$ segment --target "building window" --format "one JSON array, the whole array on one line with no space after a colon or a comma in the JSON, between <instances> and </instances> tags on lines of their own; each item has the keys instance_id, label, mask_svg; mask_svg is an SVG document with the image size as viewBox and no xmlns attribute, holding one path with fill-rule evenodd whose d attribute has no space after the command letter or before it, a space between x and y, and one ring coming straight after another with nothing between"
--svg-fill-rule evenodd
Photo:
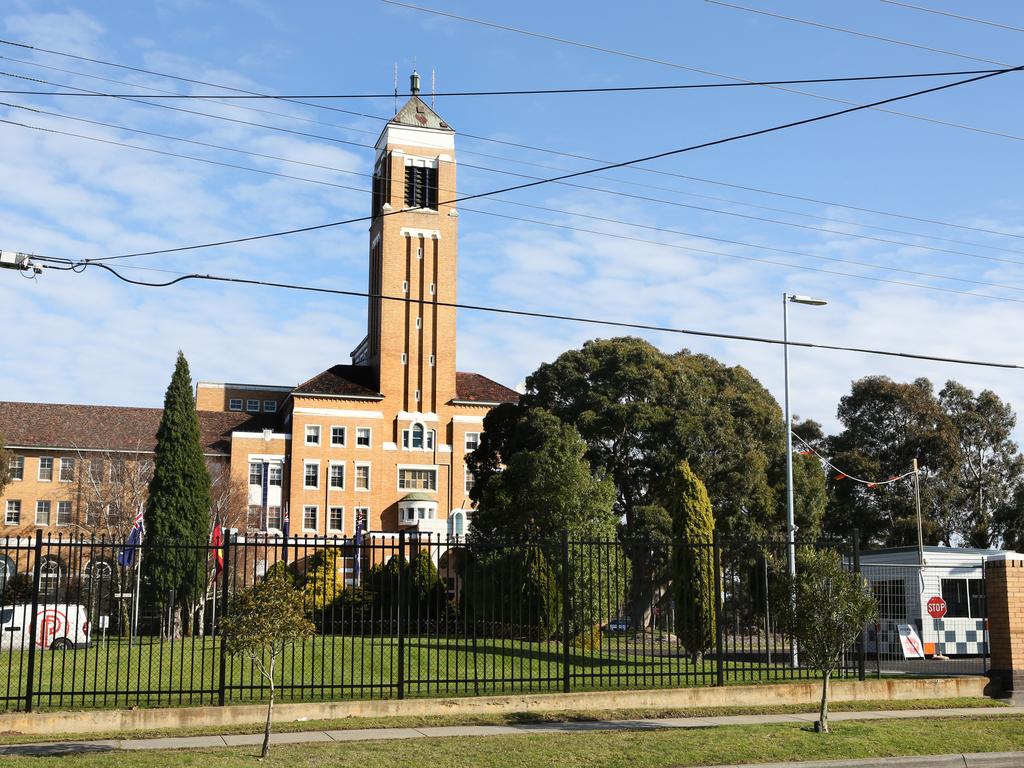
<instances>
[{"instance_id":1,"label":"building window","mask_svg":"<svg viewBox=\"0 0 1024 768\"><path fill-rule=\"evenodd\" d=\"M416 402L420 402L421 396L421 394L420 389L416 389L414 393L414 399Z\"/></svg>"},{"instance_id":2,"label":"building window","mask_svg":"<svg viewBox=\"0 0 1024 768\"><path fill-rule=\"evenodd\" d=\"M468 495L475 485L476 481L475 475L472 471L467 468L465 471L465 494Z\"/></svg>"},{"instance_id":3,"label":"building window","mask_svg":"<svg viewBox=\"0 0 1024 768\"><path fill-rule=\"evenodd\" d=\"M401 363L402 365L406 365L408 360L407 353L402 352L401 357Z\"/></svg>"},{"instance_id":4,"label":"building window","mask_svg":"<svg viewBox=\"0 0 1024 768\"><path fill-rule=\"evenodd\" d=\"M12 456L9 461L9 468L10 478L13 480L22 480L24 476L24 456L20 455Z\"/></svg>"},{"instance_id":5,"label":"building window","mask_svg":"<svg viewBox=\"0 0 1024 768\"><path fill-rule=\"evenodd\" d=\"M320 441L321 429L320 425L307 425L305 428L305 445L320 446Z\"/></svg>"},{"instance_id":6,"label":"building window","mask_svg":"<svg viewBox=\"0 0 1024 768\"><path fill-rule=\"evenodd\" d=\"M38 476L38 481L52 481L53 477L53 457L39 457Z\"/></svg>"},{"instance_id":7,"label":"building window","mask_svg":"<svg viewBox=\"0 0 1024 768\"><path fill-rule=\"evenodd\" d=\"M941 580L941 586L942 598L947 602L947 609L946 618L985 618L985 598L984 583L982 579L951 578Z\"/></svg>"},{"instance_id":8,"label":"building window","mask_svg":"<svg viewBox=\"0 0 1024 768\"><path fill-rule=\"evenodd\" d=\"M429 356L428 361L429 366L432 367L435 365L435 357L433 354Z\"/></svg>"},{"instance_id":9,"label":"building window","mask_svg":"<svg viewBox=\"0 0 1024 768\"><path fill-rule=\"evenodd\" d=\"M331 426L331 445L335 447L345 447L346 443L346 428L343 426Z\"/></svg>"},{"instance_id":10,"label":"building window","mask_svg":"<svg viewBox=\"0 0 1024 768\"><path fill-rule=\"evenodd\" d=\"M100 526L103 515L103 504L100 502L89 502L87 506L86 515L86 526L94 529Z\"/></svg>"},{"instance_id":11,"label":"building window","mask_svg":"<svg viewBox=\"0 0 1024 768\"><path fill-rule=\"evenodd\" d=\"M74 480L75 460L72 458L60 458L59 479L62 482L71 482Z\"/></svg>"},{"instance_id":12,"label":"building window","mask_svg":"<svg viewBox=\"0 0 1024 768\"><path fill-rule=\"evenodd\" d=\"M260 404L259 399L247 399L246 404L246 410L249 412L259 412Z\"/></svg>"},{"instance_id":13,"label":"building window","mask_svg":"<svg viewBox=\"0 0 1024 768\"><path fill-rule=\"evenodd\" d=\"M422 318L417 316L415 324L416 329L421 329L422 327Z\"/></svg>"},{"instance_id":14,"label":"building window","mask_svg":"<svg viewBox=\"0 0 1024 768\"><path fill-rule=\"evenodd\" d=\"M8 500L6 506L5 524L9 526L20 524L21 504L21 500Z\"/></svg>"},{"instance_id":15,"label":"building window","mask_svg":"<svg viewBox=\"0 0 1024 768\"><path fill-rule=\"evenodd\" d=\"M476 450L479 446L480 436L480 432L465 432L465 452L469 453Z\"/></svg>"},{"instance_id":16,"label":"building window","mask_svg":"<svg viewBox=\"0 0 1024 768\"><path fill-rule=\"evenodd\" d=\"M403 281L402 286L402 292L404 293L408 293L409 289L409 285L408 281Z\"/></svg>"},{"instance_id":17,"label":"building window","mask_svg":"<svg viewBox=\"0 0 1024 768\"><path fill-rule=\"evenodd\" d=\"M303 530L316 531L318 528L318 507L315 505L307 505L303 507Z\"/></svg>"},{"instance_id":18,"label":"building window","mask_svg":"<svg viewBox=\"0 0 1024 768\"><path fill-rule=\"evenodd\" d=\"M425 490L436 491L437 485L437 473L436 469L400 468L398 471L398 486L400 490Z\"/></svg>"},{"instance_id":19,"label":"building window","mask_svg":"<svg viewBox=\"0 0 1024 768\"><path fill-rule=\"evenodd\" d=\"M51 502L41 500L36 502L35 525L38 526L49 526L50 520Z\"/></svg>"},{"instance_id":20,"label":"building window","mask_svg":"<svg viewBox=\"0 0 1024 768\"><path fill-rule=\"evenodd\" d=\"M263 478L263 464L260 462L250 462L249 467L249 484L252 485L262 486Z\"/></svg>"},{"instance_id":21,"label":"building window","mask_svg":"<svg viewBox=\"0 0 1024 768\"><path fill-rule=\"evenodd\" d=\"M96 483L102 482L104 471L104 463L102 459L91 459L89 465L89 478L91 482Z\"/></svg>"},{"instance_id":22,"label":"building window","mask_svg":"<svg viewBox=\"0 0 1024 768\"><path fill-rule=\"evenodd\" d=\"M452 513L450 517L450 530L453 535L458 536L463 536L465 532L465 513L459 510Z\"/></svg>"},{"instance_id":23,"label":"building window","mask_svg":"<svg viewBox=\"0 0 1024 768\"><path fill-rule=\"evenodd\" d=\"M229 401L229 407L228 405L230 411L242 411L242 404L243 402L241 398L230 398Z\"/></svg>"},{"instance_id":24,"label":"building window","mask_svg":"<svg viewBox=\"0 0 1024 768\"><path fill-rule=\"evenodd\" d=\"M436 287L435 283L430 283L429 290L430 295L434 295L436 291Z\"/></svg>"},{"instance_id":25,"label":"building window","mask_svg":"<svg viewBox=\"0 0 1024 768\"><path fill-rule=\"evenodd\" d=\"M283 530L283 520L281 506L270 506L267 510L267 529L278 530Z\"/></svg>"},{"instance_id":26,"label":"building window","mask_svg":"<svg viewBox=\"0 0 1024 768\"><path fill-rule=\"evenodd\" d=\"M268 468L268 485L280 487L282 485L283 477L283 464L270 464Z\"/></svg>"},{"instance_id":27,"label":"building window","mask_svg":"<svg viewBox=\"0 0 1024 768\"><path fill-rule=\"evenodd\" d=\"M407 449L424 450L422 449L431 450L434 446L436 432L433 430L426 430L422 424L416 423L410 429L402 431L402 440L403 448Z\"/></svg>"},{"instance_id":28,"label":"building window","mask_svg":"<svg viewBox=\"0 0 1024 768\"><path fill-rule=\"evenodd\" d=\"M269 413L275 413L277 410L277 402L274 400L263 400L263 408L264 412Z\"/></svg>"},{"instance_id":29,"label":"building window","mask_svg":"<svg viewBox=\"0 0 1024 768\"><path fill-rule=\"evenodd\" d=\"M356 507L354 511L354 531L360 531L364 533L369 530L369 513L370 511L368 507Z\"/></svg>"},{"instance_id":30,"label":"building window","mask_svg":"<svg viewBox=\"0 0 1024 768\"><path fill-rule=\"evenodd\" d=\"M355 464L355 490L369 491L371 480L371 466L367 463Z\"/></svg>"},{"instance_id":31,"label":"building window","mask_svg":"<svg viewBox=\"0 0 1024 768\"><path fill-rule=\"evenodd\" d=\"M405 205L409 208L422 208L437 209L438 172L436 167L428 167L425 161L413 161L405 166Z\"/></svg>"},{"instance_id":32,"label":"building window","mask_svg":"<svg viewBox=\"0 0 1024 768\"><path fill-rule=\"evenodd\" d=\"M249 505L247 511L247 530L254 531L263 530L263 508L259 505Z\"/></svg>"},{"instance_id":33,"label":"building window","mask_svg":"<svg viewBox=\"0 0 1024 768\"><path fill-rule=\"evenodd\" d=\"M70 501L59 501L57 507L56 522L57 526L68 526L72 524L72 506Z\"/></svg>"},{"instance_id":34,"label":"building window","mask_svg":"<svg viewBox=\"0 0 1024 768\"><path fill-rule=\"evenodd\" d=\"M123 458L115 458L111 460L109 470L109 478L112 483L119 483L125 478L125 464Z\"/></svg>"},{"instance_id":35,"label":"building window","mask_svg":"<svg viewBox=\"0 0 1024 768\"><path fill-rule=\"evenodd\" d=\"M371 447L371 428L361 427L356 428L356 443L357 447Z\"/></svg>"},{"instance_id":36,"label":"building window","mask_svg":"<svg viewBox=\"0 0 1024 768\"><path fill-rule=\"evenodd\" d=\"M319 476L319 461L304 461L304 487L313 489L318 488Z\"/></svg>"},{"instance_id":37,"label":"building window","mask_svg":"<svg viewBox=\"0 0 1024 768\"><path fill-rule=\"evenodd\" d=\"M329 471L329 487L332 489L344 489L345 473L345 464L331 464Z\"/></svg>"},{"instance_id":38,"label":"building window","mask_svg":"<svg viewBox=\"0 0 1024 768\"><path fill-rule=\"evenodd\" d=\"M333 506L329 508L328 527L331 530L341 532L344 526L344 507Z\"/></svg>"}]
</instances>

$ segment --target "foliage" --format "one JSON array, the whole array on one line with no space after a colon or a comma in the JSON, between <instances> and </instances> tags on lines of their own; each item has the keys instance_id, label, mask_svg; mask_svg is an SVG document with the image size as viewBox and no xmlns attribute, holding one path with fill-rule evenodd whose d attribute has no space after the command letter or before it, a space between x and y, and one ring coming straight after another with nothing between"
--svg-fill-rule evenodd
<instances>
[{"instance_id":1,"label":"foliage","mask_svg":"<svg viewBox=\"0 0 1024 768\"><path fill-rule=\"evenodd\" d=\"M307 613L317 614L322 612L335 601L345 586L344 579L338 570L338 553L335 547L326 547L317 550L307 561L305 574L302 580L303 604Z\"/></svg>"},{"instance_id":2,"label":"foliage","mask_svg":"<svg viewBox=\"0 0 1024 768\"><path fill-rule=\"evenodd\" d=\"M428 620L443 617L450 609L445 588L427 549L416 551L408 561L402 556L395 556L383 564L378 564L371 568L365 577L365 587L373 597L374 603L382 615L391 615L401 607L404 615L417 619ZM402 592L402 601L398 601L400 588Z\"/></svg>"},{"instance_id":3,"label":"foliage","mask_svg":"<svg viewBox=\"0 0 1024 768\"><path fill-rule=\"evenodd\" d=\"M199 598L205 587L206 554L200 547L207 543L209 510L211 505L209 473L204 459L199 426L188 365L184 355L179 351L174 373L167 390L154 453L154 466L145 513L145 553L143 565L150 603L166 609L169 590L175 590L176 607L184 609Z\"/></svg>"},{"instance_id":4,"label":"foliage","mask_svg":"<svg viewBox=\"0 0 1024 768\"><path fill-rule=\"evenodd\" d=\"M462 564L464 610L468 619L476 623L477 633L489 636L503 636L538 641L550 639L560 631L562 602L558 574L550 565L541 548L534 546L513 547L476 556L471 552Z\"/></svg>"},{"instance_id":5,"label":"foliage","mask_svg":"<svg viewBox=\"0 0 1024 768\"><path fill-rule=\"evenodd\" d=\"M639 629L649 626L655 605L671 580L672 544L673 540L672 517L662 505L644 505L634 508L632 525L621 534L622 541L632 567L629 600L632 626Z\"/></svg>"},{"instance_id":6,"label":"foliage","mask_svg":"<svg viewBox=\"0 0 1024 768\"><path fill-rule=\"evenodd\" d=\"M0 432L0 494L2 494L5 488L10 481L10 461L13 455L6 447L6 443L3 434Z\"/></svg>"},{"instance_id":7,"label":"foliage","mask_svg":"<svg viewBox=\"0 0 1024 768\"><path fill-rule=\"evenodd\" d=\"M274 674L276 658L284 651L285 647L310 637L314 632L314 626L304 615L301 593L285 578L264 578L252 587L236 592L230 601L228 614L220 619L218 631L225 650L230 655L245 655L269 683L269 699L261 757L268 755L274 697Z\"/></svg>"},{"instance_id":8,"label":"foliage","mask_svg":"<svg viewBox=\"0 0 1024 768\"><path fill-rule=\"evenodd\" d=\"M715 601L717 596L711 547L715 525L706 488L685 460L677 469L673 490L673 502L671 510L673 547L672 552L673 590L676 605L675 612L676 633L684 649L695 659L712 647L716 633Z\"/></svg>"},{"instance_id":9,"label":"foliage","mask_svg":"<svg viewBox=\"0 0 1024 768\"><path fill-rule=\"evenodd\" d=\"M300 581L293 568L290 564L282 560L278 560L269 568L263 578L266 580L278 578L287 580L292 586L299 586Z\"/></svg>"},{"instance_id":10,"label":"foliage","mask_svg":"<svg viewBox=\"0 0 1024 768\"><path fill-rule=\"evenodd\" d=\"M33 594L33 578L32 574L26 573L16 573L6 577L3 582L2 599L3 605L8 606L23 603L30 602Z\"/></svg>"},{"instance_id":11,"label":"foliage","mask_svg":"<svg viewBox=\"0 0 1024 768\"><path fill-rule=\"evenodd\" d=\"M775 613L783 630L796 640L800 661L822 673L823 683L820 716L823 731L827 731L828 697L830 676L841 663L844 655L866 625L878 617L878 604L869 587L861 575L847 571L836 551L805 548L797 556L797 574L794 580L787 572L779 579L773 600Z\"/></svg>"}]
</instances>

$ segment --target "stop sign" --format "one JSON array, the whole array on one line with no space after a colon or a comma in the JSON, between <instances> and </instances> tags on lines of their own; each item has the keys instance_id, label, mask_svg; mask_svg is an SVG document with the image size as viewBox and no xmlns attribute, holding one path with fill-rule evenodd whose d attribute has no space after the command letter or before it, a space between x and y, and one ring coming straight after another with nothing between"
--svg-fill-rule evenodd
<instances>
[{"instance_id":1,"label":"stop sign","mask_svg":"<svg viewBox=\"0 0 1024 768\"><path fill-rule=\"evenodd\" d=\"M943 598L936 596L929 598L926 605L929 615L934 619L941 619L946 615L947 609L946 601Z\"/></svg>"}]
</instances>

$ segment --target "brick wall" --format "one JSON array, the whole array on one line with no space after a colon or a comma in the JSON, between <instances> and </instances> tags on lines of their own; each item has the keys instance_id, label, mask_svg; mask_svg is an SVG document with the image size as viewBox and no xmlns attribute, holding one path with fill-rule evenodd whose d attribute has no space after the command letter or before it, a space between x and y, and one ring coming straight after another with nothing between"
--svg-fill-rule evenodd
<instances>
[{"instance_id":1,"label":"brick wall","mask_svg":"<svg viewBox=\"0 0 1024 768\"><path fill-rule=\"evenodd\" d=\"M991 678L1005 690L1024 693L1024 560L1020 559L990 560L986 570L986 585L989 621L989 632L991 651Z\"/></svg>"}]
</instances>

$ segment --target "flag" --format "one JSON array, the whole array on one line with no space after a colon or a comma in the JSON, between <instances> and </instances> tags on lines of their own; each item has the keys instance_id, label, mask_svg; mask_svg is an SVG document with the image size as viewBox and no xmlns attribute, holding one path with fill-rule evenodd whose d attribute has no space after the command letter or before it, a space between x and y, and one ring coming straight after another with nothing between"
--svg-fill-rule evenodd
<instances>
[{"instance_id":1,"label":"flag","mask_svg":"<svg viewBox=\"0 0 1024 768\"><path fill-rule=\"evenodd\" d=\"M215 576L222 572L224 564L222 542L222 527L219 525L215 525L212 532L211 543L214 552L215 568Z\"/></svg>"},{"instance_id":2,"label":"flag","mask_svg":"<svg viewBox=\"0 0 1024 768\"><path fill-rule=\"evenodd\" d=\"M117 559L118 563L122 566L127 567L134 565L135 561L135 548L141 546L144 532L143 511L141 505L139 510L133 519L131 528L124 549L118 552Z\"/></svg>"},{"instance_id":3,"label":"flag","mask_svg":"<svg viewBox=\"0 0 1024 768\"><path fill-rule=\"evenodd\" d=\"M847 478L847 474L840 472L839 473L835 475L834 479L837 480L842 480Z\"/></svg>"},{"instance_id":4,"label":"flag","mask_svg":"<svg viewBox=\"0 0 1024 768\"><path fill-rule=\"evenodd\" d=\"M353 575L354 581L357 585L360 579L361 563L361 553L363 530L363 521L357 517L354 538L354 558Z\"/></svg>"}]
</instances>

